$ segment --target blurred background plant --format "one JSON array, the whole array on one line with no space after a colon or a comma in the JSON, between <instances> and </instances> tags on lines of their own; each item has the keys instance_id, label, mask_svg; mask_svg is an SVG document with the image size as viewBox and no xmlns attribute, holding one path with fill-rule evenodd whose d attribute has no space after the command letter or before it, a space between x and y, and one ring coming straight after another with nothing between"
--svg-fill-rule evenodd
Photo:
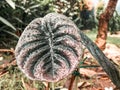
<instances>
[{"instance_id":1,"label":"blurred background plant","mask_svg":"<svg viewBox=\"0 0 120 90\"><path fill-rule=\"evenodd\" d=\"M43 0L45 1L39 0L1 0L0 3L0 22L1 20L0 25L0 48L9 48L15 46L16 43L21 33L24 29L26 25L35 18L40 17L42 17L48 13L52 12L53 9L52 4L53 0Z\"/></svg>"},{"instance_id":2,"label":"blurred background plant","mask_svg":"<svg viewBox=\"0 0 120 90\"><path fill-rule=\"evenodd\" d=\"M83 1L81 0L73 0L75 1L71 0L56 0L54 3L54 11L60 13L61 13L67 16L75 22L80 29L83 25L81 23L80 10L81 4L80 6L80 1Z\"/></svg>"},{"instance_id":3,"label":"blurred background plant","mask_svg":"<svg viewBox=\"0 0 120 90\"><path fill-rule=\"evenodd\" d=\"M90 12L86 13L86 11L81 12L84 8L83 9L84 4L83 0L73 0L75 1L69 0L4 0L0 1L0 22L0 48L9 48L14 47L20 35L24 29L26 25L35 18L40 17L42 17L48 13L53 12L63 13L64 14L72 19L77 25L80 29L82 29L80 28L87 29L84 27L88 27L92 25L90 25L92 19L93 22L93 19L88 18L92 16L88 16ZM86 15L83 15L83 14L87 14ZM81 14L79 13L84 13L82 14ZM82 17L81 19L81 15L82 15ZM87 23L88 21L89 23Z\"/></svg>"},{"instance_id":4,"label":"blurred background plant","mask_svg":"<svg viewBox=\"0 0 120 90\"><path fill-rule=\"evenodd\" d=\"M111 34L116 34L117 31L120 31L120 16L117 11L115 11L113 16L109 22L109 30Z\"/></svg>"},{"instance_id":5,"label":"blurred background plant","mask_svg":"<svg viewBox=\"0 0 120 90\"><path fill-rule=\"evenodd\" d=\"M96 26L94 11L95 7L94 9L93 3L90 3L90 6L89 3L88 4L87 0L73 0L75 1L69 0L56 0L54 3L54 11L60 13L61 13L69 17L75 22L79 29L85 30L86 29L92 29Z\"/></svg>"},{"instance_id":6,"label":"blurred background plant","mask_svg":"<svg viewBox=\"0 0 120 90\"><path fill-rule=\"evenodd\" d=\"M0 3L0 48L10 48L15 46L18 39L24 29L29 23L31 21L35 18L42 17L48 13L52 12L56 12L61 13L67 16L72 19L81 30L85 30L88 29L92 30L93 29L97 29L99 17L100 13L104 10L103 3L101 0L100 1L97 6L97 8L94 6L92 2L88 2L89 0L51 0L1 0ZM112 33L116 31L120 30L120 25L119 27L120 21L120 16L116 11L114 15L114 16L110 21L109 29Z\"/></svg>"}]
</instances>

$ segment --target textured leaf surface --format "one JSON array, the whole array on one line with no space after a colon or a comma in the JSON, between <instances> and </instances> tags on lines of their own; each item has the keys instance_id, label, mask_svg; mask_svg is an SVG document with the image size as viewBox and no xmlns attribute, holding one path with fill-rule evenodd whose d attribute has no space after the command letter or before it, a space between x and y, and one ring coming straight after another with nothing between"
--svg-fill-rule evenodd
<instances>
[{"instance_id":1,"label":"textured leaf surface","mask_svg":"<svg viewBox=\"0 0 120 90\"><path fill-rule=\"evenodd\" d=\"M82 48L80 40L81 40L78 32L78 28L75 26L73 22L63 15L55 13L51 13L42 18L38 18L32 21L25 29L20 38L16 47L15 54L18 66L30 79L37 80L52 82L58 81L61 79L62 79L71 73L75 69L79 62L82 56Z\"/></svg>"}]
</instances>

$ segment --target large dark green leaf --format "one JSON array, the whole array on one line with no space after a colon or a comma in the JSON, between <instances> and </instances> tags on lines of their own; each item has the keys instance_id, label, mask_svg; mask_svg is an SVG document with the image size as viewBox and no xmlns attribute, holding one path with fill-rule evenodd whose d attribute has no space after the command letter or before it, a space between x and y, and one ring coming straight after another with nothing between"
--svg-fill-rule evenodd
<instances>
[{"instance_id":1,"label":"large dark green leaf","mask_svg":"<svg viewBox=\"0 0 120 90\"><path fill-rule=\"evenodd\" d=\"M73 22L63 15L58 14L54 13L52 13L47 15L43 18L38 18L32 21L26 28L22 34L20 38L16 47L15 54L17 62L18 65L23 72L30 78L36 80L46 81L53 82L57 81L64 78L65 77L71 73L75 69L78 64L80 59L81 59L82 53L82 48L80 40L81 40L79 35L77 27L75 26Z\"/></svg>"}]
</instances>

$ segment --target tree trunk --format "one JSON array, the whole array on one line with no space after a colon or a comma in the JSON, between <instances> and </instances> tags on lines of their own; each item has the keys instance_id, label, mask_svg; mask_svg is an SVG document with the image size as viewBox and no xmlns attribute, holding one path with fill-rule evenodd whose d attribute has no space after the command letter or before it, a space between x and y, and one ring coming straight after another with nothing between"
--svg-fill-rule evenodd
<instances>
[{"instance_id":1,"label":"tree trunk","mask_svg":"<svg viewBox=\"0 0 120 90\"><path fill-rule=\"evenodd\" d=\"M108 29L108 25L109 21L113 15L114 11L115 11L116 5L118 0L109 0L109 2L106 9L100 16L99 21L98 32L95 43L96 43L98 47L102 50L104 50L106 46L107 33Z\"/></svg>"},{"instance_id":2,"label":"tree trunk","mask_svg":"<svg viewBox=\"0 0 120 90\"><path fill-rule=\"evenodd\" d=\"M110 61L104 54L97 46L96 44L91 41L93 40L91 40L84 34L80 31L79 33L81 37L82 43L90 52L95 58L102 67L103 69L107 74L111 80L116 86L116 87L120 89L120 70L119 65L118 67L115 63L114 65L114 62Z\"/></svg>"}]
</instances>

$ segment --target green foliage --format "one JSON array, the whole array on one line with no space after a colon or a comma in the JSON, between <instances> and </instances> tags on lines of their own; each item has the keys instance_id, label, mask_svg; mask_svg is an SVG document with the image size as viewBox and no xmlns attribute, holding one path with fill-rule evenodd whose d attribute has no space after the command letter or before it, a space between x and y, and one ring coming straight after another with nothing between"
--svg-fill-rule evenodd
<instances>
[{"instance_id":1,"label":"green foliage","mask_svg":"<svg viewBox=\"0 0 120 90\"><path fill-rule=\"evenodd\" d=\"M0 21L2 22L13 29L14 30L16 30L16 28L8 21L2 17L0 15Z\"/></svg>"},{"instance_id":2,"label":"green foliage","mask_svg":"<svg viewBox=\"0 0 120 90\"><path fill-rule=\"evenodd\" d=\"M62 13L74 21L79 28L80 28L84 25L81 25L81 21L80 12L80 3L79 5L80 1L83 1L81 0L61 0L57 1L57 0L54 2L54 11L60 13Z\"/></svg>"},{"instance_id":3,"label":"green foliage","mask_svg":"<svg viewBox=\"0 0 120 90\"><path fill-rule=\"evenodd\" d=\"M11 0L5 0L14 10L15 8L15 3Z\"/></svg>"},{"instance_id":4,"label":"green foliage","mask_svg":"<svg viewBox=\"0 0 120 90\"><path fill-rule=\"evenodd\" d=\"M120 16L117 11L115 11L113 16L109 22L109 30L111 33L112 34L117 32L115 31L120 31Z\"/></svg>"},{"instance_id":5,"label":"green foliage","mask_svg":"<svg viewBox=\"0 0 120 90\"><path fill-rule=\"evenodd\" d=\"M0 25L0 48L9 48L16 44L17 41L21 33L24 29L26 25L35 18L39 17L43 17L45 15L50 12L52 12L52 1L50 0L21 0L3 0L1 1L0 2L0 22L1 20Z\"/></svg>"},{"instance_id":6,"label":"green foliage","mask_svg":"<svg viewBox=\"0 0 120 90\"><path fill-rule=\"evenodd\" d=\"M55 12L62 13L67 16L74 21L78 28L83 29L90 29L94 28L96 24L94 18L95 20L94 13L94 8L90 11L86 9L85 11L84 8L85 3L83 3L83 0L73 0L75 1L71 0L56 0L54 3L54 9L53 9Z\"/></svg>"}]
</instances>

